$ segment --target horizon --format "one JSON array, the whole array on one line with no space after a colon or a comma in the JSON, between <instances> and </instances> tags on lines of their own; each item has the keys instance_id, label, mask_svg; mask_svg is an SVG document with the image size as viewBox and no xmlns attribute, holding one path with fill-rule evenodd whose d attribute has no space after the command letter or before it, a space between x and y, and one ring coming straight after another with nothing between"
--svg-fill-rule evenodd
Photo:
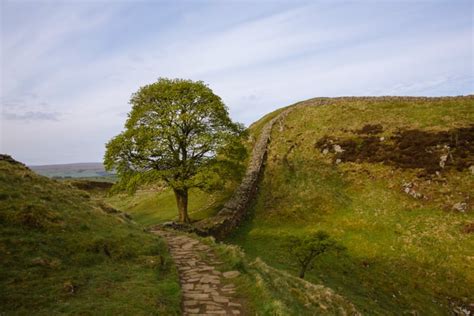
<instances>
[{"instance_id":1,"label":"horizon","mask_svg":"<svg viewBox=\"0 0 474 316\"><path fill-rule=\"evenodd\" d=\"M78 165L95 164L102 164L103 166L103 162L99 161L86 161L84 162L79 162L61 163L53 164L35 165L31 165L27 164L28 167L38 167L53 166L70 165Z\"/></svg>"},{"instance_id":2,"label":"horizon","mask_svg":"<svg viewBox=\"0 0 474 316\"><path fill-rule=\"evenodd\" d=\"M130 107L128 103L131 95L141 86L154 82L158 77L181 78L204 81L226 104L233 120L248 125L275 109L315 97L364 96L425 96L429 97L471 95L474 91L474 29L472 1L444 1L391 2L354 1L350 3L321 1L269 2L254 4L247 2L138 2L53 2L47 1L25 2L1 1L1 54L2 58L0 151L30 166L102 162L106 142L121 131Z\"/></svg>"},{"instance_id":3,"label":"horizon","mask_svg":"<svg viewBox=\"0 0 474 316\"><path fill-rule=\"evenodd\" d=\"M77 162L71 162L48 164L33 164L35 165L25 164L29 167L37 167L54 166L67 165L88 164L102 164L103 166L103 161L81 161ZM467 95L447 96L441 96L435 97L425 96L419 95L421 96L409 96L397 95L377 96L380 97L403 97L424 98L430 98L457 97L461 97L474 96L474 94L465 94ZM372 96L356 96L359 98L370 97L374 97ZM351 97L355 97L353 96L340 96L336 98ZM324 97L315 97L318 98L335 98L333 97L326 97L322 96ZM300 100L302 101L298 101L295 103L307 101L305 100Z\"/></svg>"}]
</instances>

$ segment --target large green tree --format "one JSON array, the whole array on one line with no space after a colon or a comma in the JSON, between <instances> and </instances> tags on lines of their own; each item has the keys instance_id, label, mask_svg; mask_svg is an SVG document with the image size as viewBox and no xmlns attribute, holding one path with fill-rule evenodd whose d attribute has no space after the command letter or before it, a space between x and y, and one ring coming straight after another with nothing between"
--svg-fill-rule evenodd
<instances>
[{"instance_id":1,"label":"large green tree","mask_svg":"<svg viewBox=\"0 0 474 316\"><path fill-rule=\"evenodd\" d=\"M125 125L125 130L107 143L104 161L107 170L116 170L120 179L118 186L133 189L144 183L163 182L173 189L176 198L179 214L179 222L190 222L187 210L188 206L188 190L193 187L208 188L222 183L225 177L239 169L236 165L242 162L245 151L241 145L240 138L243 133L243 126L231 121L226 107L221 100L210 88L200 81L195 82L190 80L160 78L157 82L142 87L132 95L130 102L132 108Z\"/></svg>"}]
</instances>

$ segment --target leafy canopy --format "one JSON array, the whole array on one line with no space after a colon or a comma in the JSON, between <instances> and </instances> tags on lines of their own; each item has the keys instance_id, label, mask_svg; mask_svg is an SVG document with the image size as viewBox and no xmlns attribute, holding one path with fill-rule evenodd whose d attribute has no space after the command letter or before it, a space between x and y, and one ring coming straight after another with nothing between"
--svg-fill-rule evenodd
<instances>
[{"instance_id":1,"label":"leafy canopy","mask_svg":"<svg viewBox=\"0 0 474 316\"><path fill-rule=\"evenodd\" d=\"M290 253L295 259L300 269L300 277L304 279L305 272L312 269L315 258L329 251L341 251L346 248L328 235L325 231L317 231L317 232L301 237L292 236L288 238L288 248Z\"/></svg>"},{"instance_id":2,"label":"leafy canopy","mask_svg":"<svg viewBox=\"0 0 474 316\"><path fill-rule=\"evenodd\" d=\"M208 189L222 184L224 176L231 177L243 170L241 164L247 154L241 143L240 138L243 134L243 126L231 121L226 107L217 95L201 81L194 82L190 80L160 78L157 82L144 86L134 93L130 101L132 108L125 125L125 130L107 143L104 161L107 170L115 169L120 177L119 187L134 191L138 185L162 180L175 189L185 189L193 187Z\"/></svg>"}]
</instances>

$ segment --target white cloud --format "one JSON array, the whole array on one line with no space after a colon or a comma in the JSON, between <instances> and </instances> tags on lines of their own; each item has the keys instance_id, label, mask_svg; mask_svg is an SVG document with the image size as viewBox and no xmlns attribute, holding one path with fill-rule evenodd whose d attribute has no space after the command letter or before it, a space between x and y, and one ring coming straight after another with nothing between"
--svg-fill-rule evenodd
<instances>
[{"instance_id":1,"label":"white cloud","mask_svg":"<svg viewBox=\"0 0 474 316\"><path fill-rule=\"evenodd\" d=\"M415 10L395 10L387 16L363 8L360 4L349 7L331 4L304 6L246 19L247 12L237 12L233 21L226 21L216 9L209 10L201 8L195 12L187 11L167 22L176 24L161 26L144 38L105 52L95 52L94 36L96 32L120 23L127 11L121 3L110 6L91 7L84 5L42 9L30 23L18 25L14 32L2 33L3 49L2 75L3 79L2 105L9 121L2 121L3 139L2 149L18 155L20 159L36 163L100 160L104 149L104 143L121 129L125 119L122 114L129 111L128 99L133 91L161 76L190 78L207 82L229 107L233 118L248 124L271 110L304 99L319 96L401 94L434 94L438 91L458 94L454 82L472 82L472 30L446 20L438 22L435 15L429 22L418 21L420 13ZM39 113L56 113L54 124L39 120ZM442 29L430 30L428 23L442 23ZM410 28L409 33L398 30L396 23ZM197 20L201 24L192 30Z\"/></svg>"}]
</instances>

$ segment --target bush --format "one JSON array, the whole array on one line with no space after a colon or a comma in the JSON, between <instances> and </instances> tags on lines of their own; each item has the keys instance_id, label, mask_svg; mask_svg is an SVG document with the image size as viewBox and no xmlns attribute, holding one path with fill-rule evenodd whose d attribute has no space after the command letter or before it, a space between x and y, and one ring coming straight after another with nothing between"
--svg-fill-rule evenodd
<instances>
[{"instance_id":1,"label":"bush","mask_svg":"<svg viewBox=\"0 0 474 316\"><path fill-rule=\"evenodd\" d=\"M288 245L288 249L297 262L300 269L299 277L303 279L305 275L306 271L310 270L313 266L314 260L319 256L330 251L341 251L346 248L340 244L329 236L329 234L323 231L317 231L317 232L304 237L297 237L293 236L289 238Z\"/></svg>"}]
</instances>

